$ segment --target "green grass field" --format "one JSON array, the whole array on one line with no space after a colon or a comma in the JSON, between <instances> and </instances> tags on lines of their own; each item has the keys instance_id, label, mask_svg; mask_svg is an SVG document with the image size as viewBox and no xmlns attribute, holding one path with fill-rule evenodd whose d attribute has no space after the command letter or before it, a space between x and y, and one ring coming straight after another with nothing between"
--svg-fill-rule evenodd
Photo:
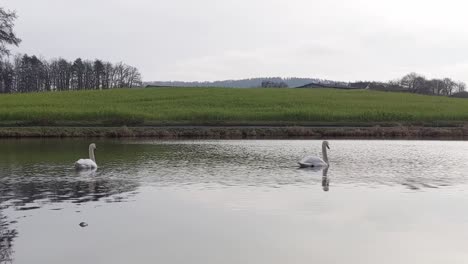
<instances>
[{"instance_id":1,"label":"green grass field","mask_svg":"<svg viewBox=\"0 0 468 264\"><path fill-rule=\"evenodd\" d=\"M104 125L121 124L135 125L146 124L268 124L274 125L289 124L340 123L395 122L441 122L468 121L468 100L451 98L400 93L378 92L363 90L355 90L351 91L330 89L241 89L219 88L149 88L145 89L123 89L100 91L87 91L0 95L0 122L4 124L41 124L46 125L70 122L80 124Z\"/></svg>"}]
</instances>

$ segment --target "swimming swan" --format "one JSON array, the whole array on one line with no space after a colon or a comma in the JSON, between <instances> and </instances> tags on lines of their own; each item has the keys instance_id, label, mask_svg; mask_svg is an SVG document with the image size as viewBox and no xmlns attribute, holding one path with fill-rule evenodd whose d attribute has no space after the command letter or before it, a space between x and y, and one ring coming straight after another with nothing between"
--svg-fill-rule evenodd
<instances>
[{"instance_id":1,"label":"swimming swan","mask_svg":"<svg viewBox=\"0 0 468 264\"><path fill-rule=\"evenodd\" d=\"M315 156L308 156L302 159L299 163L299 164L301 168L312 167L325 167L329 166L329 164L327 154L327 148L330 149L328 141L323 141L322 144L322 151L323 159L320 158Z\"/></svg>"},{"instance_id":2,"label":"swimming swan","mask_svg":"<svg viewBox=\"0 0 468 264\"><path fill-rule=\"evenodd\" d=\"M89 159L79 159L79 160L75 162L75 169L80 170L96 169L97 167L95 160L94 150L96 149L96 145L93 143L89 145Z\"/></svg>"}]
</instances>

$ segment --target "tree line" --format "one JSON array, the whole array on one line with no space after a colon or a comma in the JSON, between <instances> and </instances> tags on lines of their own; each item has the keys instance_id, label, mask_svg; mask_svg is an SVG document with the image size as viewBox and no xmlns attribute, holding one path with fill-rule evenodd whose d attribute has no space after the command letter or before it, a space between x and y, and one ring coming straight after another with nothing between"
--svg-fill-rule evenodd
<instances>
[{"instance_id":1,"label":"tree line","mask_svg":"<svg viewBox=\"0 0 468 264\"><path fill-rule=\"evenodd\" d=\"M95 90L117 88L140 86L142 82L140 73L137 68L121 63L114 64L97 59L93 61L79 58L73 61L68 61L62 58L47 60L25 54L26 55L17 55L11 60L4 60L0 61L0 93L27 92L58 91L81 90Z\"/></svg>"},{"instance_id":2,"label":"tree line","mask_svg":"<svg viewBox=\"0 0 468 264\"><path fill-rule=\"evenodd\" d=\"M420 74L414 73L409 73L401 78L387 82L358 82L350 83L350 87L356 88L377 90L394 91L406 92L430 95L449 96L465 92L466 88L466 83L452 80L451 78L429 79Z\"/></svg>"},{"instance_id":3,"label":"tree line","mask_svg":"<svg viewBox=\"0 0 468 264\"><path fill-rule=\"evenodd\" d=\"M289 87L286 82L282 81L278 82L266 80L262 81L262 82L260 87L265 88L287 88Z\"/></svg>"},{"instance_id":4,"label":"tree line","mask_svg":"<svg viewBox=\"0 0 468 264\"><path fill-rule=\"evenodd\" d=\"M403 87L414 93L451 96L455 93L462 92L466 90L466 84L462 82L456 82L450 78L436 79L427 79L423 76L419 74L415 73L411 73L406 75L402 78L393 83L398 84Z\"/></svg>"},{"instance_id":5,"label":"tree line","mask_svg":"<svg viewBox=\"0 0 468 264\"><path fill-rule=\"evenodd\" d=\"M57 91L80 90L93 90L140 86L142 82L140 73L137 68L120 62L115 64L97 59L93 61L79 58L73 61L68 61L62 58L47 60L33 56L18 54L11 59L10 51L6 45L11 45L18 46L21 41L14 33L14 22L17 17L15 12L7 10L0 7L0 93L27 92Z\"/></svg>"}]
</instances>

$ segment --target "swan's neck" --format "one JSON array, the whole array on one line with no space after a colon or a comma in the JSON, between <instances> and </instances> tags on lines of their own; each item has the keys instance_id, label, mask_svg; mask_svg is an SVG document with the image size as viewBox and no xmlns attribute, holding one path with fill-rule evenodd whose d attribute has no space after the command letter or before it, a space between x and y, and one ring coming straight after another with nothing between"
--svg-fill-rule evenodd
<instances>
[{"instance_id":1,"label":"swan's neck","mask_svg":"<svg viewBox=\"0 0 468 264\"><path fill-rule=\"evenodd\" d=\"M329 164L327 153L327 149L325 144L323 144L322 147L322 151L323 159L325 162L325 163Z\"/></svg>"},{"instance_id":2,"label":"swan's neck","mask_svg":"<svg viewBox=\"0 0 468 264\"><path fill-rule=\"evenodd\" d=\"M89 158L95 162L96 162L95 159L94 150L91 146L89 149Z\"/></svg>"}]
</instances>

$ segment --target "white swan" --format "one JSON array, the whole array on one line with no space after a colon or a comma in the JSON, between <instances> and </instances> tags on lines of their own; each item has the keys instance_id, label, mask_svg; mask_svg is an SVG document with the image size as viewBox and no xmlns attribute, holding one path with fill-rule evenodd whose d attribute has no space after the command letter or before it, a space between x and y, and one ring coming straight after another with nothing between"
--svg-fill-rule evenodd
<instances>
[{"instance_id":1,"label":"white swan","mask_svg":"<svg viewBox=\"0 0 468 264\"><path fill-rule=\"evenodd\" d=\"M329 164L327 154L327 148L330 149L328 141L323 141L322 144L322 153L323 159L320 158L315 156L308 156L302 159L299 163L299 164L301 168L312 167L325 167L329 166Z\"/></svg>"},{"instance_id":2,"label":"white swan","mask_svg":"<svg viewBox=\"0 0 468 264\"><path fill-rule=\"evenodd\" d=\"M96 145L93 143L89 145L89 159L79 159L79 160L75 162L75 169L79 170L96 169L97 167L97 165L95 161L94 150L96 149Z\"/></svg>"}]
</instances>

